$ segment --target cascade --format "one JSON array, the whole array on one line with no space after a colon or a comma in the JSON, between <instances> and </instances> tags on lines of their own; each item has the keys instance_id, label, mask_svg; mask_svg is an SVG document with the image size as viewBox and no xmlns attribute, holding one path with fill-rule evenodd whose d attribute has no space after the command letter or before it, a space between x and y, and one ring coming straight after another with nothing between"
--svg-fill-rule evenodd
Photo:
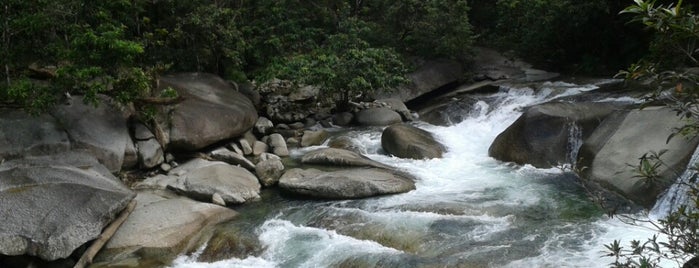
<instances>
[{"instance_id":1,"label":"cascade","mask_svg":"<svg viewBox=\"0 0 699 268\"><path fill-rule=\"evenodd\" d=\"M683 205L688 205L691 200L688 193L690 189L689 184L696 183L695 179L698 173L695 168L699 160L699 146L694 152L684 172L679 176L675 182L662 196L656 203L650 212L650 216L655 219L660 219L664 218L672 212L673 212Z\"/></svg>"}]
</instances>

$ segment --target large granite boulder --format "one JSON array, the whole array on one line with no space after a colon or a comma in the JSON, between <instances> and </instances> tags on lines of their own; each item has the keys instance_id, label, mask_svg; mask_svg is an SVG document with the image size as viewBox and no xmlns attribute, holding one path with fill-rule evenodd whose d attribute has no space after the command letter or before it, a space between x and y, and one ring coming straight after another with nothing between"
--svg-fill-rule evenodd
<instances>
[{"instance_id":1,"label":"large granite boulder","mask_svg":"<svg viewBox=\"0 0 699 268\"><path fill-rule=\"evenodd\" d=\"M259 199L259 195L261 186L256 176L246 169L241 167L235 166L222 162L212 161L196 158L170 171L167 176L161 175L149 178L135 186L140 189L146 188L151 189L169 189L185 195L194 199L204 201L211 201L214 195L217 194L223 199L226 204L239 204Z\"/></svg>"},{"instance_id":2,"label":"large granite boulder","mask_svg":"<svg viewBox=\"0 0 699 268\"><path fill-rule=\"evenodd\" d=\"M388 92L377 92L375 97L376 99L387 98L397 98L404 102L412 100L420 96L445 86L458 83L459 80L463 78L463 67L457 62L449 60L434 60L421 63L417 70L407 75L411 81L409 84L402 86L396 90Z\"/></svg>"},{"instance_id":3,"label":"large granite boulder","mask_svg":"<svg viewBox=\"0 0 699 268\"><path fill-rule=\"evenodd\" d=\"M364 109L360 111L355 114L355 120L359 125L366 126L385 126L393 124L402 122L402 118L400 114L394 111L389 108L382 107L380 108L374 108Z\"/></svg>"},{"instance_id":4,"label":"large granite boulder","mask_svg":"<svg viewBox=\"0 0 699 268\"><path fill-rule=\"evenodd\" d=\"M403 174L385 169L373 168L353 168L341 170L326 172L315 169L293 169L289 170L280 178L279 183L280 188L291 193L309 197L329 199L349 199L362 198L381 195L401 193L407 192L416 188L412 179Z\"/></svg>"},{"instance_id":5,"label":"large granite boulder","mask_svg":"<svg viewBox=\"0 0 699 268\"><path fill-rule=\"evenodd\" d=\"M358 153L344 149L334 148L323 148L306 153L301 160L303 164L309 164L339 166L361 166L366 167L389 168L391 167L370 159Z\"/></svg>"},{"instance_id":6,"label":"large granite boulder","mask_svg":"<svg viewBox=\"0 0 699 268\"><path fill-rule=\"evenodd\" d=\"M51 154L70 150L70 142L67 134L56 119L46 114L35 116L30 115L20 110L12 109L0 109L0 159L8 160L25 156Z\"/></svg>"},{"instance_id":7,"label":"large granite boulder","mask_svg":"<svg viewBox=\"0 0 699 268\"><path fill-rule=\"evenodd\" d=\"M166 192L150 191L140 191L136 197L137 205L131 214L101 251L95 258L96 266L141 267L158 262L160 267L166 265L177 256L194 250L208 239L208 234L214 225L234 218L238 214L230 209L216 205L198 202ZM145 259L149 262L141 262Z\"/></svg>"},{"instance_id":8,"label":"large granite boulder","mask_svg":"<svg viewBox=\"0 0 699 268\"><path fill-rule=\"evenodd\" d=\"M577 169L585 182L591 182L613 191L642 206L650 207L655 203L657 196L676 180L678 176L685 168L699 142L699 138L695 137L691 138L677 136L666 142L675 129L686 124L669 108L650 107L642 110L618 111L607 118L584 142L578 154ZM654 152L658 153L665 151L660 157L663 163L656 170L658 177L649 180L642 177L637 169L639 159L645 154Z\"/></svg>"},{"instance_id":9,"label":"large granite boulder","mask_svg":"<svg viewBox=\"0 0 699 268\"><path fill-rule=\"evenodd\" d=\"M111 171L116 172L120 170L122 166L127 145L131 138L129 134L126 115L116 107L111 104L111 100L105 96L98 96L101 103L96 107L91 104L85 104L82 97L76 96L72 102L68 105L57 105L51 114L56 118L67 133L71 141L71 147L76 150L83 150L94 156L105 166Z\"/></svg>"},{"instance_id":10,"label":"large granite boulder","mask_svg":"<svg viewBox=\"0 0 699 268\"><path fill-rule=\"evenodd\" d=\"M197 150L223 140L238 137L253 127L258 118L256 109L249 99L237 91L228 83L219 77L211 74L199 73L185 73L181 74L161 76L161 87L173 87L184 100L176 104L168 114L168 118L160 123L160 129L168 130L169 142L168 149L177 150Z\"/></svg>"},{"instance_id":11,"label":"large granite boulder","mask_svg":"<svg viewBox=\"0 0 699 268\"><path fill-rule=\"evenodd\" d=\"M268 187L272 186L276 184L283 173L285 168L282 162L278 159L266 159L268 160L260 161L255 167L255 171L259 181L263 186Z\"/></svg>"},{"instance_id":12,"label":"large granite boulder","mask_svg":"<svg viewBox=\"0 0 699 268\"><path fill-rule=\"evenodd\" d=\"M406 124L397 124L387 127L383 132L381 138L382 148L387 152L398 157L404 158L421 159L441 158L446 149L444 145L435 140L431 133L422 129Z\"/></svg>"},{"instance_id":13,"label":"large granite boulder","mask_svg":"<svg viewBox=\"0 0 699 268\"><path fill-rule=\"evenodd\" d=\"M71 152L62 154L11 160L0 164L0 220L0 255L25 255L36 256L45 260L54 260L68 257L78 248L99 236L105 226L110 223L123 208L134 198L135 194L115 177L91 155Z\"/></svg>"},{"instance_id":14,"label":"large granite boulder","mask_svg":"<svg viewBox=\"0 0 699 268\"><path fill-rule=\"evenodd\" d=\"M621 108L620 104L612 103L588 102L584 103L551 102L529 107L517 120L504 131L498 135L489 148L489 155L499 160L513 162L520 164L529 164L541 168L548 168L563 163L573 163L575 158L575 145L579 145L580 140L589 136L599 123L616 110Z\"/></svg>"}]
</instances>

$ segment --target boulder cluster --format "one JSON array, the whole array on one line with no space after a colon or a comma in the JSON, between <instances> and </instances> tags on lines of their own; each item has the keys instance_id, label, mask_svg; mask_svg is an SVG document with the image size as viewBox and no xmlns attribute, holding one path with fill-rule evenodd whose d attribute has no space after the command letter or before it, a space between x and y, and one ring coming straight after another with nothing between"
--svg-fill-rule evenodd
<instances>
[{"instance_id":1,"label":"boulder cluster","mask_svg":"<svg viewBox=\"0 0 699 268\"><path fill-rule=\"evenodd\" d=\"M388 127L384 139L386 152L399 157L422 158L440 157L446 149L427 132L405 123L414 117L399 98L381 99L373 102L355 103L349 111L334 114L317 103L318 87L296 86L287 81L274 80L259 86L231 83L211 74L183 73L161 76L160 86L174 89L180 97L177 103L157 107L156 113L146 121L131 108L118 105L106 96L99 96L100 105L86 104L81 96L75 96L47 113L35 117L17 109L0 109L0 218L0 265L21 266L72 267L90 246L108 240L95 256L89 256L86 262L123 267L137 267L161 260L164 266L177 255L191 251L210 238L212 226L234 218L238 214L230 207L260 200L261 188L278 187L283 191L308 198L335 199L351 199L406 192L415 189L414 178L394 168L367 158L356 143L346 136L334 137L329 128L352 125ZM298 152L306 152L298 161L291 155L295 147L312 147ZM286 169L290 163L297 168Z\"/></svg>"}]
</instances>

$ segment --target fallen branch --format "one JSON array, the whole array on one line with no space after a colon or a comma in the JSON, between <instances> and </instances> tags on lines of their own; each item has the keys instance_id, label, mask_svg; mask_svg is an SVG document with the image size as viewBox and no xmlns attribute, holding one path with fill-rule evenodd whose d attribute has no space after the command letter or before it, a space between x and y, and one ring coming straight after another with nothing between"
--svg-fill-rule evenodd
<instances>
[{"instance_id":1,"label":"fallen branch","mask_svg":"<svg viewBox=\"0 0 699 268\"><path fill-rule=\"evenodd\" d=\"M94 257L111 238L123 223L128 217L134 209L136 205L136 201L132 200L127 206L126 208L122 210L118 217L108 225L100 235L84 253L75 265L74 268L83 268L92 263Z\"/></svg>"}]
</instances>

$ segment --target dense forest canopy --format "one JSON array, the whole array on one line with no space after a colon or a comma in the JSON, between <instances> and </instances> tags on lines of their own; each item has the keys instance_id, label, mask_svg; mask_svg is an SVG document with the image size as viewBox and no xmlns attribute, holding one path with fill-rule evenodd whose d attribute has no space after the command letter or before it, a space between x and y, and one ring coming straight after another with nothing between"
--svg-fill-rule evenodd
<instances>
[{"instance_id":1,"label":"dense forest canopy","mask_svg":"<svg viewBox=\"0 0 699 268\"><path fill-rule=\"evenodd\" d=\"M233 81L254 80L260 82L273 77L291 79L300 83L316 84L331 92L342 92L345 99L354 91L394 87L404 81L412 58L450 58L467 64L474 42L514 52L539 65L568 71L610 74L644 54L651 38L637 26L625 24L629 19L617 14L632 1L618 0L575 1L571 0L480 0L318 1L296 0L219 0L215 1L135 0L95 1L73 0L40 0L30 1L8 0L0 7L1 64L0 103L40 111L49 107L65 93L83 94L93 101L97 94L107 94L124 104L139 99L172 97L172 92L155 92L157 76L165 72L192 71L211 72Z\"/></svg>"}]
</instances>

